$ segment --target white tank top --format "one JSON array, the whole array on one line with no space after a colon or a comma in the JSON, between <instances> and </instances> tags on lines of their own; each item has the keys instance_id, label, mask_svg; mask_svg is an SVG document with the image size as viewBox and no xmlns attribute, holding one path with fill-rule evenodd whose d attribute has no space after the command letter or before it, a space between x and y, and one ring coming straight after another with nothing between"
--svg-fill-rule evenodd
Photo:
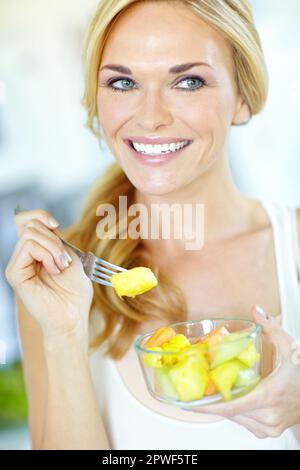
<instances>
[{"instance_id":1,"label":"white tank top","mask_svg":"<svg viewBox=\"0 0 300 470\"><path fill-rule=\"evenodd\" d=\"M242 426L227 419L206 423L196 421L200 418L198 413L182 410L160 403L150 396L143 379L139 364L132 347L124 360L129 361L135 381L135 389L139 389L145 398L143 402L130 391L114 360L104 356L102 346L90 356L90 368L94 386L110 444L112 450L181 450L198 450L231 449L235 450L258 449L265 450L278 449L300 449L300 443L291 429L287 429L279 438L258 439L252 433ZM298 248L295 210L284 207L276 203L262 202L263 206L269 215L273 229L277 270L281 303L282 327L295 339L300 338L300 290L299 285L300 273L300 260Z\"/></svg>"}]
</instances>

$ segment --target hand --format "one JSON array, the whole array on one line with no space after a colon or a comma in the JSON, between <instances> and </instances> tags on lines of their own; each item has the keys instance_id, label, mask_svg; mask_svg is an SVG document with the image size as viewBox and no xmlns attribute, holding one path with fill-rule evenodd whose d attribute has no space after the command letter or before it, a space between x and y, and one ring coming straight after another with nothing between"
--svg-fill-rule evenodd
<instances>
[{"instance_id":1,"label":"hand","mask_svg":"<svg viewBox=\"0 0 300 470\"><path fill-rule=\"evenodd\" d=\"M256 322L261 325L263 334L272 342L275 347L277 354L276 366L272 373L261 381L254 390L244 397L236 399L230 402L202 407L192 410L225 417L240 424L245 427L254 434L257 438L278 437L289 427L300 424L300 352L295 340L286 333L275 319L267 316L264 319L263 312L259 313L259 309L253 308L253 315Z\"/></svg>"},{"instance_id":2,"label":"hand","mask_svg":"<svg viewBox=\"0 0 300 470\"><path fill-rule=\"evenodd\" d=\"M53 223L53 219L50 214L42 210L20 212L15 218L19 239L7 266L5 273L8 281L19 297L27 310L40 325L45 339L55 340L68 335L77 335L88 342L88 318L93 295L93 287L91 282L85 274L80 259L72 250L66 248L58 237L60 233Z\"/></svg>"}]
</instances>

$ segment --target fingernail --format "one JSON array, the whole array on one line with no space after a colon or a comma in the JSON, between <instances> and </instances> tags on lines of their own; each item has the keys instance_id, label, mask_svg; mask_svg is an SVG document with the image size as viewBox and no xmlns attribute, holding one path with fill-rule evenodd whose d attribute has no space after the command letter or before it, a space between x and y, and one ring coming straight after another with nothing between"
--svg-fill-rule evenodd
<instances>
[{"instance_id":1,"label":"fingernail","mask_svg":"<svg viewBox=\"0 0 300 470\"><path fill-rule=\"evenodd\" d=\"M66 258L70 264L72 262L72 258L67 251L64 251Z\"/></svg>"},{"instance_id":2,"label":"fingernail","mask_svg":"<svg viewBox=\"0 0 300 470\"><path fill-rule=\"evenodd\" d=\"M66 251L64 251L62 255L60 257L62 263L65 268L69 267L69 265L71 261L70 262L70 257Z\"/></svg>"},{"instance_id":3,"label":"fingernail","mask_svg":"<svg viewBox=\"0 0 300 470\"><path fill-rule=\"evenodd\" d=\"M268 316L262 308L258 306L256 306L256 310L257 314L264 318L266 321L268 318Z\"/></svg>"},{"instance_id":4,"label":"fingernail","mask_svg":"<svg viewBox=\"0 0 300 470\"><path fill-rule=\"evenodd\" d=\"M59 222L55 219L53 218L49 218L49 223L51 227L55 228L59 226Z\"/></svg>"}]
</instances>

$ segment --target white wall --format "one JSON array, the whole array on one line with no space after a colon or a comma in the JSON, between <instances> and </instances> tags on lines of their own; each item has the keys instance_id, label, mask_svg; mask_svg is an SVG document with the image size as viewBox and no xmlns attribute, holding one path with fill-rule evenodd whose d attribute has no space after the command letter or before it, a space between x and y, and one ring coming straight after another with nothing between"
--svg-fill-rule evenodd
<instances>
[{"instance_id":1,"label":"white wall","mask_svg":"<svg viewBox=\"0 0 300 470\"><path fill-rule=\"evenodd\" d=\"M80 103L82 90L81 45L87 21L98 0L0 0L0 80L5 82L7 99L5 105L0 106L0 188L13 187L27 180L36 179L50 198L62 195L67 190L85 185L99 174L110 159L109 155L100 151L97 141L83 126L85 115ZM300 173L300 134L299 130L300 114L300 2L296 0L251 0L265 52L271 80L270 96L265 111L259 116L254 118L249 127L232 129L231 148L233 173L240 188L249 194L276 199L295 205L300 205L299 177Z\"/></svg>"},{"instance_id":2,"label":"white wall","mask_svg":"<svg viewBox=\"0 0 300 470\"><path fill-rule=\"evenodd\" d=\"M232 166L239 187L249 194L280 201L293 206L300 206L300 36L300 0L251 0L257 25L260 33L268 67L270 79L270 92L266 107L262 113L254 118L248 126L232 129Z\"/></svg>"},{"instance_id":3,"label":"white wall","mask_svg":"<svg viewBox=\"0 0 300 470\"><path fill-rule=\"evenodd\" d=\"M0 77L6 85L6 104L0 107L0 126L4 141L0 149L0 182L1 188L34 179L38 180L49 197L62 194L71 187L80 186L94 177L96 173L101 171L103 165L97 141L84 127L85 114L80 102L83 88L81 58L82 41L88 18L97 1L90 0L0 0Z\"/></svg>"}]
</instances>

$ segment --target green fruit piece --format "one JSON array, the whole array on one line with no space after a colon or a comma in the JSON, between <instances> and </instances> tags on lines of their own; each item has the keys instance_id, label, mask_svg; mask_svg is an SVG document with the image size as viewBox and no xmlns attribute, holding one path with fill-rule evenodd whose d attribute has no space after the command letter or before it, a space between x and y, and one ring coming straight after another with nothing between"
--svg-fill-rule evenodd
<instances>
[{"instance_id":1,"label":"green fruit piece","mask_svg":"<svg viewBox=\"0 0 300 470\"><path fill-rule=\"evenodd\" d=\"M253 369L249 368L248 368L241 363L241 368L237 378L234 384L234 387L247 387L251 385L255 385L259 380L260 378Z\"/></svg>"},{"instance_id":2,"label":"green fruit piece","mask_svg":"<svg viewBox=\"0 0 300 470\"><path fill-rule=\"evenodd\" d=\"M241 369L241 363L237 360L231 360L220 365L214 369L209 372L209 376L214 383L217 389L222 395L225 400L230 400L232 397L231 390L233 386L236 381Z\"/></svg>"},{"instance_id":3,"label":"green fruit piece","mask_svg":"<svg viewBox=\"0 0 300 470\"><path fill-rule=\"evenodd\" d=\"M251 340L251 342L246 349L241 352L237 357L241 362L250 368L259 360L261 356L260 355L257 351L253 342Z\"/></svg>"},{"instance_id":4,"label":"green fruit piece","mask_svg":"<svg viewBox=\"0 0 300 470\"><path fill-rule=\"evenodd\" d=\"M176 399L178 399L178 396L175 388L170 377L170 368L168 367L163 367L163 368L155 370L156 388L157 392L161 395L165 397Z\"/></svg>"},{"instance_id":5,"label":"green fruit piece","mask_svg":"<svg viewBox=\"0 0 300 470\"><path fill-rule=\"evenodd\" d=\"M170 377L180 400L186 402L202 399L209 380L207 371L203 368L195 357L187 357L170 368Z\"/></svg>"},{"instance_id":6,"label":"green fruit piece","mask_svg":"<svg viewBox=\"0 0 300 470\"><path fill-rule=\"evenodd\" d=\"M182 357L180 353L180 351L186 350L186 349L191 347L189 340L182 334L176 334L172 339L162 345L162 349L165 351L170 352L179 352L179 354L165 355L163 357L163 364L166 365L173 365L177 363Z\"/></svg>"},{"instance_id":7,"label":"green fruit piece","mask_svg":"<svg viewBox=\"0 0 300 470\"><path fill-rule=\"evenodd\" d=\"M146 367L157 368L163 367L162 360L162 355L160 354L150 354L144 353L143 356L143 362ZM146 348L150 351L162 351L162 348L160 347L148 347L150 348Z\"/></svg>"},{"instance_id":8,"label":"green fruit piece","mask_svg":"<svg viewBox=\"0 0 300 470\"><path fill-rule=\"evenodd\" d=\"M245 330L243 331L231 333L227 335L222 338L222 342L225 343L234 341L242 339L250 336L251 332L250 330Z\"/></svg>"},{"instance_id":9,"label":"green fruit piece","mask_svg":"<svg viewBox=\"0 0 300 470\"><path fill-rule=\"evenodd\" d=\"M244 351L253 340L248 337L249 332L243 332L239 333L233 333L223 337L219 344L218 344L210 351L212 359L210 365L212 369L216 368L217 366L230 360L238 357L241 352Z\"/></svg>"}]
</instances>

